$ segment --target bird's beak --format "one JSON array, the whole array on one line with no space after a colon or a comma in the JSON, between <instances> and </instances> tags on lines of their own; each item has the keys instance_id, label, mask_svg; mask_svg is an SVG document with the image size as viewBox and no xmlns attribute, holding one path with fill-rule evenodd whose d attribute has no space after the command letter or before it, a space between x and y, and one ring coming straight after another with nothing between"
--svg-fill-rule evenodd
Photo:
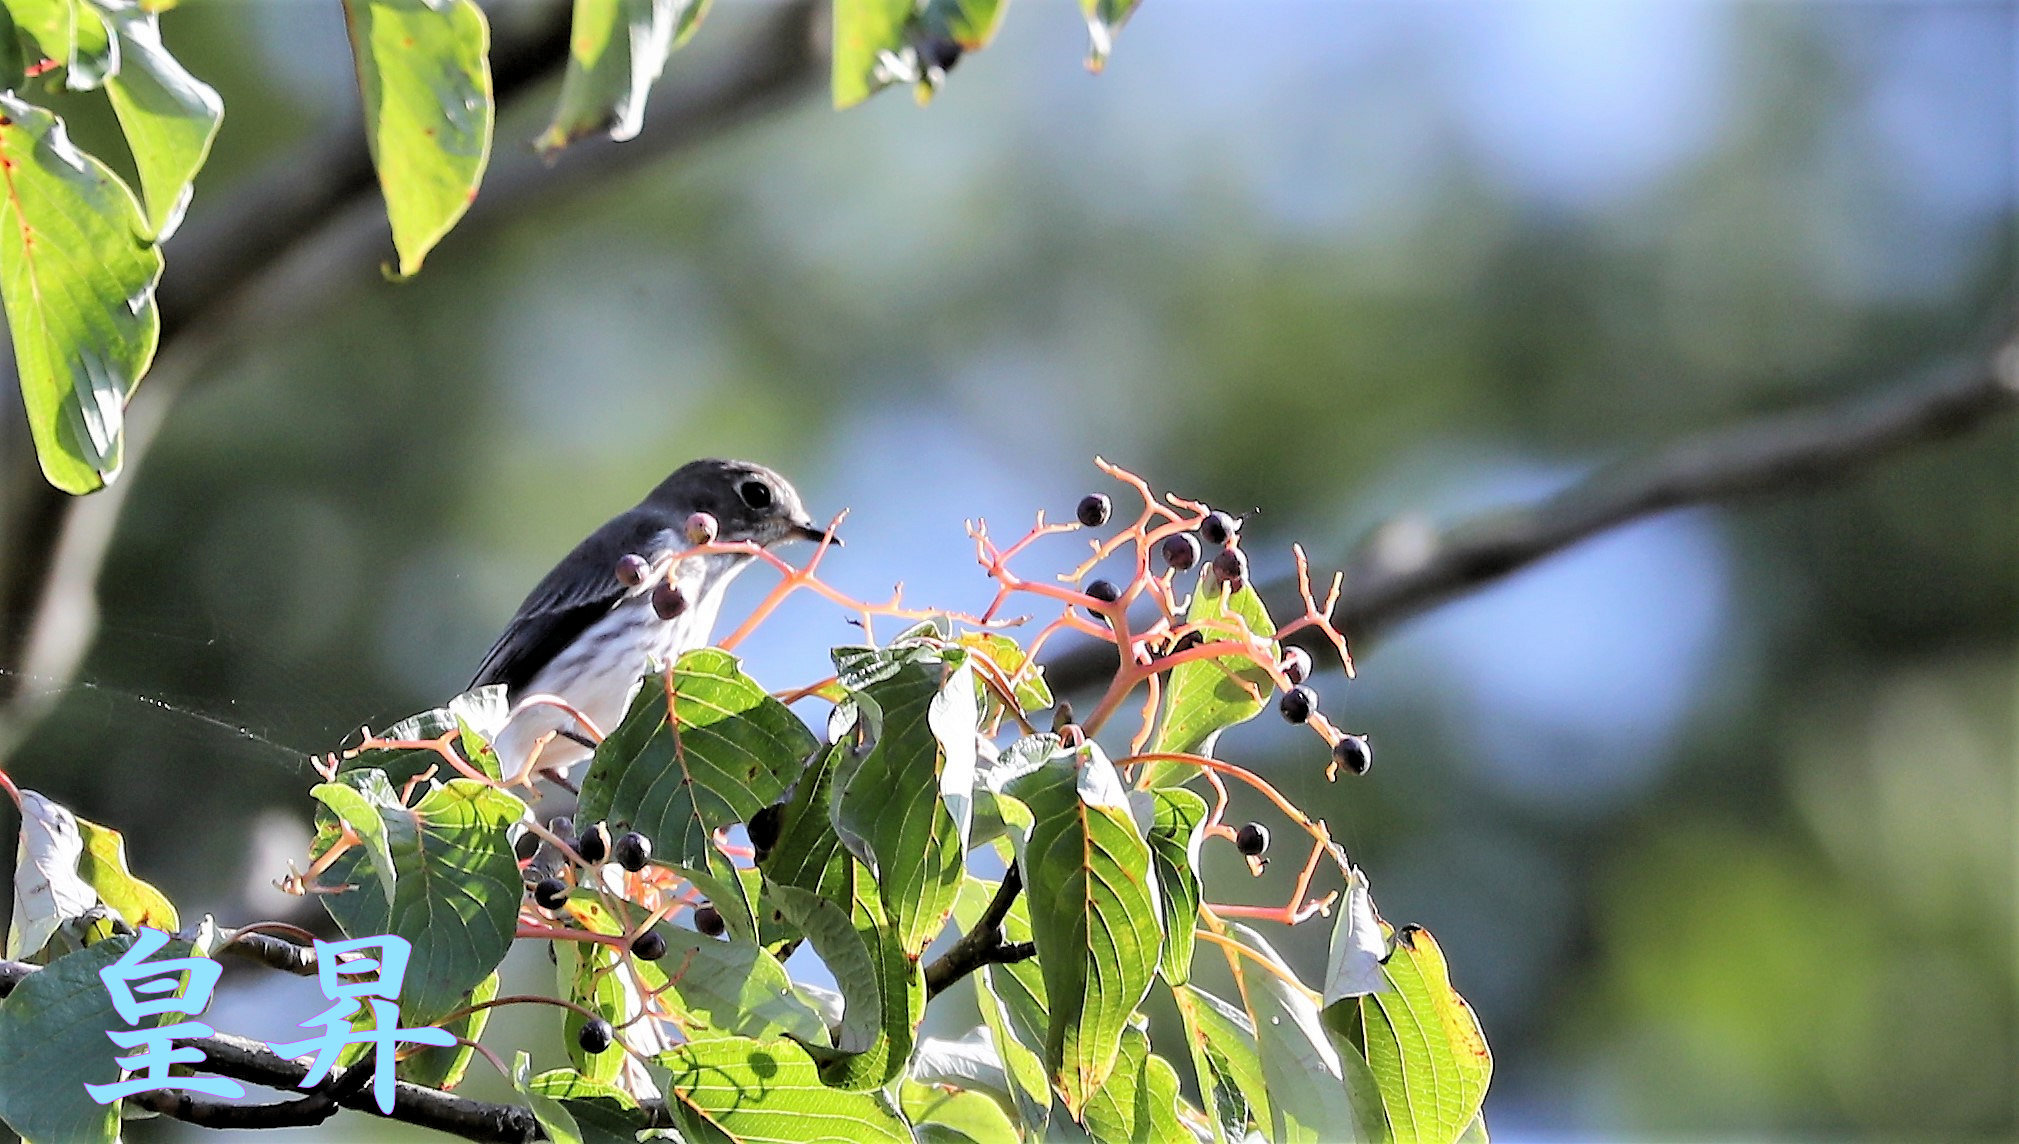
<instances>
[{"instance_id":1,"label":"bird's beak","mask_svg":"<svg viewBox=\"0 0 2019 1144\"><path fill-rule=\"evenodd\" d=\"M795 523L788 533L788 539L801 539L819 543L827 538L827 531L809 523ZM835 537L831 542L833 546L840 547L844 545L839 537Z\"/></svg>"}]
</instances>

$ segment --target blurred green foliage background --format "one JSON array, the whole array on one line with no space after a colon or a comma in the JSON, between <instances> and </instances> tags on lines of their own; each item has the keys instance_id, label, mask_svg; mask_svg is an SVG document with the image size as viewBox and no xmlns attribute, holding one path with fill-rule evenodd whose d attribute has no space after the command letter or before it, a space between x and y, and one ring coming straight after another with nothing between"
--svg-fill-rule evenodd
<instances>
[{"instance_id":1,"label":"blurred green foliage background","mask_svg":"<svg viewBox=\"0 0 2019 1144\"><path fill-rule=\"evenodd\" d=\"M18 779L128 833L136 865L185 905L236 922L297 908L267 885L307 844L306 755L452 695L528 586L581 535L691 456L742 455L786 469L818 514L852 509L834 579L848 589L968 608L987 597L960 522L981 515L1007 535L1097 487L1093 453L1253 518L1248 545L1265 572L1283 572L1291 539L1332 567L1375 525L1405 513L1440 522L1537 496L1677 435L1883 383L1979 343L2014 303L2018 42L2010 4L1147 2L1101 77L1087 75L1075 7L1021 0L994 48L963 61L929 110L894 92L840 115L818 98L534 213L460 228L405 286L364 265L326 307L223 345L178 405L135 480L102 586L104 627L81 678L9 766ZM1370 776L1328 786L1317 747L1267 718L1222 743L1334 823L1390 920L1429 926L1480 1013L1498 1063L1487 1115L1497 1138L2010 1138L2019 1131L2019 956L2015 956L2015 658L2019 644L2019 442L2011 426L1894 461L1855 483L1624 527L1358 648L1361 679L1320 678L1327 711L1377 744ZM169 45L226 97L227 120L195 205L355 107L337 6L190 0L165 21ZM857 635L831 609L801 604L746 646L754 673L778 687L819 676L825 648ZM240 976L215 1014L218 1027L280 1037L313 1003ZM726 0L671 71L732 49L752 5ZM525 149L542 124L530 113L501 120L499 147ZM1294 863L1281 860L1248 901L1280 901ZM1284 945L1308 969L1323 956L1317 928ZM1209 854L1224 885L1245 877L1225 846Z\"/></svg>"}]
</instances>

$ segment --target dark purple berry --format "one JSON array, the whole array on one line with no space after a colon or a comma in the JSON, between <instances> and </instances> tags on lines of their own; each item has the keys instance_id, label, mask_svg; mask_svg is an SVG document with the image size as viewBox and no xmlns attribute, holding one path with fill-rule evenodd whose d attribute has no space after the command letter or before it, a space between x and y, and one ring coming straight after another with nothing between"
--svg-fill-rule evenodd
<instances>
[{"instance_id":1,"label":"dark purple berry","mask_svg":"<svg viewBox=\"0 0 2019 1144\"><path fill-rule=\"evenodd\" d=\"M1161 545L1161 554L1168 567L1181 573L1195 566L1202 552L1198 537L1191 533L1180 533L1165 538Z\"/></svg>"},{"instance_id":2,"label":"dark purple berry","mask_svg":"<svg viewBox=\"0 0 2019 1144\"><path fill-rule=\"evenodd\" d=\"M596 823L581 833L573 842L573 848L585 861L592 865L601 863L609 857L611 839L607 827L601 823Z\"/></svg>"},{"instance_id":3,"label":"dark purple berry","mask_svg":"<svg viewBox=\"0 0 2019 1144\"><path fill-rule=\"evenodd\" d=\"M615 575L618 582L626 587L635 587L643 583L650 570L650 565L643 557L635 554L626 554L620 558L616 566Z\"/></svg>"},{"instance_id":4,"label":"dark purple berry","mask_svg":"<svg viewBox=\"0 0 2019 1144\"><path fill-rule=\"evenodd\" d=\"M1219 578L1227 587L1228 591L1237 591L1245 582L1248 571L1246 556L1239 548L1230 547L1224 549L1213 558L1212 567Z\"/></svg>"},{"instance_id":5,"label":"dark purple berry","mask_svg":"<svg viewBox=\"0 0 2019 1144\"><path fill-rule=\"evenodd\" d=\"M1207 515L1200 523L1199 532L1208 543L1225 546L1239 528L1239 521L1226 512L1215 510Z\"/></svg>"},{"instance_id":6,"label":"dark purple berry","mask_svg":"<svg viewBox=\"0 0 2019 1144\"><path fill-rule=\"evenodd\" d=\"M1079 503L1076 510L1077 518L1082 525L1091 528L1099 527L1107 523L1110 518L1112 509L1110 498L1104 494L1095 493L1087 495Z\"/></svg>"},{"instance_id":7,"label":"dark purple berry","mask_svg":"<svg viewBox=\"0 0 2019 1144\"><path fill-rule=\"evenodd\" d=\"M1318 709L1318 695L1311 687L1299 685L1284 693L1279 703L1279 711L1286 720L1293 724L1305 724Z\"/></svg>"},{"instance_id":8,"label":"dark purple berry","mask_svg":"<svg viewBox=\"0 0 2019 1144\"><path fill-rule=\"evenodd\" d=\"M654 586L651 595L651 604L656 615L663 620L672 620L685 613L688 607L688 600L683 590L669 580L663 580Z\"/></svg>"},{"instance_id":9,"label":"dark purple berry","mask_svg":"<svg viewBox=\"0 0 2019 1144\"><path fill-rule=\"evenodd\" d=\"M1333 745L1332 754L1335 765L1342 767L1354 775L1364 775L1371 766L1371 750L1364 735L1349 735L1343 737Z\"/></svg>"},{"instance_id":10,"label":"dark purple berry","mask_svg":"<svg viewBox=\"0 0 2019 1144\"><path fill-rule=\"evenodd\" d=\"M1251 857L1258 857L1265 853L1270 843L1270 834L1267 828L1259 823L1251 821L1240 827L1236 833L1235 844L1242 854Z\"/></svg>"},{"instance_id":11,"label":"dark purple berry","mask_svg":"<svg viewBox=\"0 0 2019 1144\"><path fill-rule=\"evenodd\" d=\"M711 937L721 937L726 931L726 923L718 910L711 905L702 905L693 910L693 920L696 931Z\"/></svg>"},{"instance_id":12,"label":"dark purple berry","mask_svg":"<svg viewBox=\"0 0 2019 1144\"><path fill-rule=\"evenodd\" d=\"M558 910L564 907L569 897L569 887L561 879L549 877L537 882L533 889L533 897L536 904L542 908L551 911Z\"/></svg>"},{"instance_id":13,"label":"dark purple berry","mask_svg":"<svg viewBox=\"0 0 2019 1144\"><path fill-rule=\"evenodd\" d=\"M584 1022L578 1033L577 1040L580 1047L585 1053L596 1054L609 1050L614 1038L614 1027L607 1021L600 1018L593 1018Z\"/></svg>"},{"instance_id":14,"label":"dark purple berry","mask_svg":"<svg viewBox=\"0 0 2019 1144\"><path fill-rule=\"evenodd\" d=\"M635 872L642 870L649 860L651 852L651 843L643 834L631 830L619 837L612 848L612 854L616 862L628 871Z\"/></svg>"},{"instance_id":15,"label":"dark purple berry","mask_svg":"<svg viewBox=\"0 0 2019 1144\"><path fill-rule=\"evenodd\" d=\"M758 861L767 856L781 836L784 804L772 804L762 808L751 817L747 825L747 833Z\"/></svg>"},{"instance_id":16,"label":"dark purple berry","mask_svg":"<svg viewBox=\"0 0 2019 1144\"><path fill-rule=\"evenodd\" d=\"M634 956L647 961L656 961L666 955L668 946L667 940L656 931L649 930L632 939L631 951Z\"/></svg>"},{"instance_id":17,"label":"dark purple berry","mask_svg":"<svg viewBox=\"0 0 2019 1144\"><path fill-rule=\"evenodd\" d=\"M1103 603L1113 603L1119 599L1120 592L1116 585L1106 579L1096 579L1086 585L1085 590L1087 595Z\"/></svg>"},{"instance_id":18,"label":"dark purple berry","mask_svg":"<svg viewBox=\"0 0 2019 1144\"><path fill-rule=\"evenodd\" d=\"M1309 677L1312 667L1311 657L1302 648L1291 647L1286 649L1279 663L1279 669L1292 686L1303 684Z\"/></svg>"}]
</instances>

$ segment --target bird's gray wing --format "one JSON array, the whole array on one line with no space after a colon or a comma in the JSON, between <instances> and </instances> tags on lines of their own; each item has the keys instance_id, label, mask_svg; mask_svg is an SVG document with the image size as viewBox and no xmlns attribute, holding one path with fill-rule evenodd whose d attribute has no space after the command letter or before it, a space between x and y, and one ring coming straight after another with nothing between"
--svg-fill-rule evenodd
<instances>
[{"instance_id":1,"label":"bird's gray wing","mask_svg":"<svg viewBox=\"0 0 2019 1144\"><path fill-rule=\"evenodd\" d=\"M670 527L655 514L635 508L608 521L577 546L534 587L482 661L470 687L505 684L508 699L516 700L537 672L616 605L627 591L615 578L616 563L629 552L651 558L654 548L664 546Z\"/></svg>"}]
</instances>

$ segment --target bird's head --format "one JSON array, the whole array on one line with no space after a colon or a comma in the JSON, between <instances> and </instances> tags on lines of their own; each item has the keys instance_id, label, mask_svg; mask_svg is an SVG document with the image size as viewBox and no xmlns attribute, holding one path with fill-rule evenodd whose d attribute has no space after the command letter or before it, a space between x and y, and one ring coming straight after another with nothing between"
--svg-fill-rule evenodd
<instances>
[{"instance_id":1,"label":"bird's head","mask_svg":"<svg viewBox=\"0 0 2019 1144\"><path fill-rule=\"evenodd\" d=\"M790 539L821 540L825 531L814 524L794 487L780 474L764 466L745 461L706 459L684 464L649 494L645 504L661 509L681 521L694 512L706 512L718 521L720 541L751 542L766 546Z\"/></svg>"}]
</instances>

